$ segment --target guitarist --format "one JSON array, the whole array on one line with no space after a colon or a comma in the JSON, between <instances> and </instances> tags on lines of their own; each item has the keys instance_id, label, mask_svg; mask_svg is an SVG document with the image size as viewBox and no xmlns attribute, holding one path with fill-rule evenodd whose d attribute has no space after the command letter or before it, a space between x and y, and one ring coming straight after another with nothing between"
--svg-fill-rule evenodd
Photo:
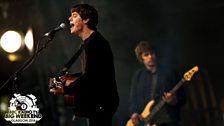
<instances>
[{"instance_id":1,"label":"guitarist","mask_svg":"<svg viewBox=\"0 0 224 126\"><path fill-rule=\"evenodd\" d=\"M186 99L183 89L178 90L176 94L172 94L168 92L179 81L181 77L172 70L159 64L156 59L156 53L154 48L146 41L140 41L134 50L138 60L145 66L137 71L136 71L132 79L132 85L130 95L130 120L132 121L133 125L137 125L142 123L142 118L140 115L149 101L153 100L155 101L154 106L161 100L165 100L166 102L164 106L157 113L150 122L151 124L155 124L158 126L178 126L180 118L180 109L184 104Z\"/></svg>"},{"instance_id":2,"label":"guitarist","mask_svg":"<svg viewBox=\"0 0 224 126\"><path fill-rule=\"evenodd\" d=\"M89 126L112 126L112 118L118 106L119 102L119 98L116 85L114 65L113 56L111 48L109 42L98 32L96 28L98 21L98 13L96 9L92 6L88 4L79 4L71 7L71 14L69 18L70 26L70 30L71 34L80 37L86 45L81 56L80 56L83 62L84 70L83 74L78 78L72 74L66 74L60 77L61 81L66 84L60 88L52 89L49 91L54 94L64 94L62 95L71 94L76 94L74 99L76 106L74 106L74 115L88 118L89 122Z\"/></svg>"}]
</instances>

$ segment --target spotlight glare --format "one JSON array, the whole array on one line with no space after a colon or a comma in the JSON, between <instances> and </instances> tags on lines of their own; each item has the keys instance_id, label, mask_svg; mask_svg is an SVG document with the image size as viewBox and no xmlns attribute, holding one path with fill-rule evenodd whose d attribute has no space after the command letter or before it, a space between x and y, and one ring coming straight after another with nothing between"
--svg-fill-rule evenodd
<instances>
[{"instance_id":1,"label":"spotlight glare","mask_svg":"<svg viewBox=\"0 0 224 126\"><path fill-rule=\"evenodd\" d=\"M0 44L3 49L7 52L9 53L13 53L20 49L20 48L22 45L22 38L21 36L18 32L14 31L10 31L12 30L5 32L2 36L0 40Z\"/></svg>"},{"instance_id":2,"label":"spotlight glare","mask_svg":"<svg viewBox=\"0 0 224 126\"><path fill-rule=\"evenodd\" d=\"M9 54L8 57L9 61L13 62L19 59L18 58L17 56L13 54Z\"/></svg>"},{"instance_id":3,"label":"spotlight glare","mask_svg":"<svg viewBox=\"0 0 224 126\"><path fill-rule=\"evenodd\" d=\"M6 111L7 111L9 102L10 101L9 96L1 96L0 99L0 118L2 114L3 116Z\"/></svg>"},{"instance_id":4,"label":"spotlight glare","mask_svg":"<svg viewBox=\"0 0 224 126\"><path fill-rule=\"evenodd\" d=\"M3 102L0 104L1 112L3 112L7 111L8 107L6 103Z\"/></svg>"},{"instance_id":5,"label":"spotlight glare","mask_svg":"<svg viewBox=\"0 0 224 126\"><path fill-rule=\"evenodd\" d=\"M32 52L33 50L33 44L34 46L33 39L33 35L32 30L33 29L29 28L25 36L25 44L29 51Z\"/></svg>"}]
</instances>

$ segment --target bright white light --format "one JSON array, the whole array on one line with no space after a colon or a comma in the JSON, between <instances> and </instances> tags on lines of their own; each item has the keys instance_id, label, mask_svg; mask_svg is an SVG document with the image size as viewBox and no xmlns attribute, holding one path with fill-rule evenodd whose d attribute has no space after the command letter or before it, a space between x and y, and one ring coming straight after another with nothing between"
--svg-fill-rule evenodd
<instances>
[{"instance_id":1,"label":"bright white light","mask_svg":"<svg viewBox=\"0 0 224 126\"><path fill-rule=\"evenodd\" d=\"M25 36L25 44L26 46L29 50L30 51L32 52L33 50L33 44L34 46L33 39L33 35L32 30L33 29L29 28Z\"/></svg>"},{"instance_id":2,"label":"bright white light","mask_svg":"<svg viewBox=\"0 0 224 126\"><path fill-rule=\"evenodd\" d=\"M18 32L14 31L8 31L4 33L1 38L0 42L1 46L5 51L9 53L13 53L20 49L20 48L22 45L22 40L21 36Z\"/></svg>"},{"instance_id":3,"label":"bright white light","mask_svg":"<svg viewBox=\"0 0 224 126\"><path fill-rule=\"evenodd\" d=\"M6 111L7 111L8 106L7 105L7 104L3 102L0 104L1 112Z\"/></svg>"}]
</instances>

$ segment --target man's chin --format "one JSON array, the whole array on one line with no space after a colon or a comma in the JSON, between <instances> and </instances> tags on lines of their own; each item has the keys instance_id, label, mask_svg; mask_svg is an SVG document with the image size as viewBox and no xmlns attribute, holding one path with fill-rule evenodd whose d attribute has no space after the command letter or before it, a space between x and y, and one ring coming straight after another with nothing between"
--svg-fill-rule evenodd
<instances>
[{"instance_id":1,"label":"man's chin","mask_svg":"<svg viewBox=\"0 0 224 126\"><path fill-rule=\"evenodd\" d=\"M155 64L153 63L148 63L147 65L151 67L155 66Z\"/></svg>"},{"instance_id":2,"label":"man's chin","mask_svg":"<svg viewBox=\"0 0 224 126\"><path fill-rule=\"evenodd\" d=\"M74 35L76 35L76 33L73 29L73 32L71 29L70 33Z\"/></svg>"}]
</instances>

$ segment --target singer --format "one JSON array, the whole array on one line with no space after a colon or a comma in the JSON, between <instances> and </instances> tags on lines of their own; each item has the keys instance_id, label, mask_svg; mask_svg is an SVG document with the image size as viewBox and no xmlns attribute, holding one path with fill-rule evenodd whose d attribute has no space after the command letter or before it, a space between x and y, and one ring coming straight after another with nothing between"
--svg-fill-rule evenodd
<instances>
[{"instance_id":1,"label":"singer","mask_svg":"<svg viewBox=\"0 0 224 126\"><path fill-rule=\"evenodd\" d=\"M65 85L59 88L50 89L50 92L54 94L61 94L65 96L71 94L75 94L74 97L75 104L74 111L74 115L88 118L89 122L89 126L112 126L112 118L117 109L119 103L119 99L116 82L115 75L115 71L112 51L109 42L98 32L96 27L98 23L98 13L96 9L92 6L88 4L79 4L71 7L71 16L69 17L70 25L70 30L71 34L81 38L86 46L80 56L82 60L82 64L84 68L81 75L77 78L74 74L66 74L59 77L60 79Z\"/></svg>"}]
</instances>

